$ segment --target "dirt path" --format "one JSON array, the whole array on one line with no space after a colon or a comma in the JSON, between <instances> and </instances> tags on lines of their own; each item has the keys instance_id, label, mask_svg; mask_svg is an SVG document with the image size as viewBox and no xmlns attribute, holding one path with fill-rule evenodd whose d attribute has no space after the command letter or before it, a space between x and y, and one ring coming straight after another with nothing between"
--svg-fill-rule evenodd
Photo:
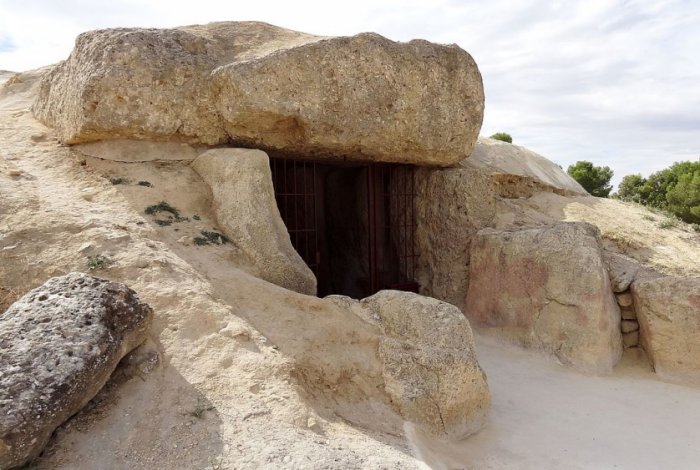
<instances>
[{"instance_id":1,"label":"dirt path","mask_svg":"<svg viewBox=\"0 0 700 470\"><path fill-rule=\"evenodd\" d=\"M572 372L560 366L489 338L480 338L478 345L479 359L487 374L493 398L493 409L488 427L469 440L450 446L417 437L416 447L433 466L445 468L543 470L577 469L596 470L605 469L656 470L661 469L692 470L700 467L700 389L663 382L652 373L643 358L626 356L610 377L593 377Z\"/></svg>"}]
</instances>

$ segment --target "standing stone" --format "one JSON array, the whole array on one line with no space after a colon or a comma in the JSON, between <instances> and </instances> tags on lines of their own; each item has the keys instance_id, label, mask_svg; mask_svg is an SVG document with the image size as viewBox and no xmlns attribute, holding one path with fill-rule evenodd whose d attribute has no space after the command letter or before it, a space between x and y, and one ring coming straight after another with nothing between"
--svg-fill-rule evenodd
<instances>
[{"instance_id":1,"label":"standing stone","mask_svg":"<svg viewBox=\"0 0 700 470\"><path fill-rule=\"evenodd\" d=\"M633 283L631 288L640 326L642 344L653 364L656 373L663 377L679 381L700 383L700 278L687 278L667 276L656 278L637 280Z\"/></svg>"},{"instance_id":2,"label":"standing stone","mask_svg":"<svg viewBox=\"0 0 700 470\"><path fill-rule=\"evenodd\" d=\"M121 359L125 355L145 340L152 318L152 311L149 306L139 301L135 293L123 284L96 278L80 273L73 273L50 279L43 285L31 291L12 305L0 318L0 468L4 469L22 465L39 455L55 429L84 406L102 388Z\"/></svg>"},{"instance_id":3,"label":"standing stone","mask_svg":"<svg viewBox=\"0 0 700 470\"><path fill-rule=\"evenodd\" d=\"M438 437L460 440L484 427L491 404L491 398L485 375L478 363L471 329L468 321L457 307L441 301L411 293L386 290L362 300L361 305L367 309L365 319L377 325L380 329L379 352L386 392L404 419L428 434Z\"/></svg>"},{"instance_id":4,"label":"standing stone","mask_svg":"<svg viewBox=\"0 0 700 470\"><path fill-rule=\"evenodd\" d=\"M594 226L583 223L561 223L554 226L510 232L485 229L478 232L472 243L468 292L465 313L476 329L503 337L523 346L539 350L581 370L599 373L610 373L621 356L620 312L610 287L598 240L599 232Z\"/></svg>"},{"instance_id":5,"label":"standing stone","mask_svg":"<svg viewBox=\"0 0 700 470\"><path fill-rule=\"evenodd\" d=\"M313 273L293 247L289 234L276 205L271 173L268 156L263 151L251 149L235 149L211 149L201 155L191 165L211 188L213 197L213 206L217 219L225 234L237 248L243 251L258 270L257 275L263 279L291 290L310 295L316 295L316 279Z\"/></svg>"}]
</instances>

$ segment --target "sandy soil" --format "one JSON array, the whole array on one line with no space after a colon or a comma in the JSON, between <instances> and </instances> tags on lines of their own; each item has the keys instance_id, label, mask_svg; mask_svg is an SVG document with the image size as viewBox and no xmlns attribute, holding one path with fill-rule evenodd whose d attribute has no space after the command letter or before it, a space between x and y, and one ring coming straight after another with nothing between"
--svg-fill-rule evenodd
<instances>
[{"instance_id":1,"label":"sandy soil","mask_svg":"<svg viewBox=\"0 0 700 470\"><path fill-rule=\"evenodd\" d=\"M697 468L700 461L700 390L664 383L651 374L642 361L629 356L612 377L600 378L577 374L513 348L480 338L478 356L488 376L495 403L489 426L473 438L450 446L409 433L410 443L395 428L397 417L377 403L300 383L305 364L339 361L363 360L332 349L332 341L315 351L307 347L332 307L329 302L295 294L255 278L254 271L234 248L224 246L194 247L189 240L202 229L216 229L207 188L184 162L115 163L102 161L57 144L51 131L36 122L28 111L35 79L28 74L0 92L0 286L11 298L43 282L47 277L85 268L88 255L105 254L113 260L110 267L95 274L129 283L156 311L152 340L134 358L160 356L160 368L123 368L89 407L60 428L38 463L39 468L75 469L312 468L426 468L415 456L423 456L434 468L514 469ZM142 212L145 206L166 199L190 219L163 227ZM339 418L339 410L346 414L385 430L372 432ZM125 177L129 184L111 185L110 177ZM640 220L631 215L630 234ZM685 251L697 257L697 245ZM353 388L337 380L341 391ZM556 210L565 213L568 206L563 202ZM649 250L667 240L649 243ZM152 187L136 184L148 180Z\"/></svg>"},{"instance_id":2,"label":"sandy soil","mask_svg":"<svg viewBox=\"0 0 700 470\"><path fill-rule=\"evenodd\" d=\"M560 470L641 469L654 470L668 468L687 470L697 469L700 461L700 389L663 382L652 373L645 359L629 349L611 377L592 377L573 372L522 350L499 344L495 339L479 338L478 347L480 362L486 371L493 398L493 408L489 425L477 435L459 444L449 445L416 436L414 444L420 453L436 468Z\"/></svg>"},{"instance_id":3,"label":"sandy soil","mask_svg":"<svg viewBox=\"0 0 700 470\"><path fill-rule=\"evenodd\" d=\"M589 197L564 197L556 194L542 192L526 200L519 200L514 203L538 215L545 214L560 220L589 222L599 227L606 248L625 254L662 273L684 276L700 276L700 234L689 225L639 205L609 199Z\"/></svg>"}]
</instances>

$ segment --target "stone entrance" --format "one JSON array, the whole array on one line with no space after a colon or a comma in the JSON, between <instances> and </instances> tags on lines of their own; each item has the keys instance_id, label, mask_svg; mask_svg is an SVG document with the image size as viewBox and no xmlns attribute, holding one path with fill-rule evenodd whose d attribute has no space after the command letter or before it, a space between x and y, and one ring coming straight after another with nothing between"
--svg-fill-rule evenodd
<instances>
[{"instance_id":1,"label":"stone entrance","mask_svg":"<svg viewBox=\"0 0 700 470\"><path fill-rule=\"evenodd\" d=\"M354 163L332 164L274 156L270 160L275 197L282 219L286 225L293 246L318 278L318 296L340 294L361 299L382 289L393 289L417 292L419 287L415 280L417 253L415 239L414 167L407 165L376 163Z\"/></svg>"}]
</instances>

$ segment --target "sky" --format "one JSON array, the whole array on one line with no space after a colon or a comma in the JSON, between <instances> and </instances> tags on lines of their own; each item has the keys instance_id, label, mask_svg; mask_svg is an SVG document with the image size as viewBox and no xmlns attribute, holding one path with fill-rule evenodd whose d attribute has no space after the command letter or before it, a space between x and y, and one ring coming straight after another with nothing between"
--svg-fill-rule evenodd
<instances>
[{"instance_id":1,"label":"sky","mask_svg":"<svg viewBox=\"0 0 700 470\"><path fill-rule=\"evenodd\" d=\"M646 176L677 161L700 159L700 0L590 0L586 1L506 0L357 0L342 2L307 0L282 1L148 0L0 0L0 70L23 71L66 59L78 34L91 29L122 26L165 27L228 20L257 20L305 32L324 35L350 35L371 30L398 42L421 38L440 43L456 43L475 58L483 77L487 105L481 134L487 136L500 131L511 133L515 144L522 145L565 167L581 159L613 168L615 184L626 174L639 173Z\"/></svg>"}]
</instances>

